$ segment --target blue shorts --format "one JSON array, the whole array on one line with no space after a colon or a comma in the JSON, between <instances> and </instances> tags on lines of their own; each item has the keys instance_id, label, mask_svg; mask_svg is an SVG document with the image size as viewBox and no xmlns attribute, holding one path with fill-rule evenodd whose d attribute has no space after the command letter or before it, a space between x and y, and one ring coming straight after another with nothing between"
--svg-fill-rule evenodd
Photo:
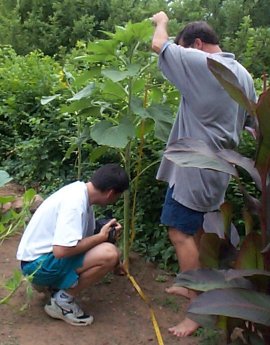
<instances>
[{"instance_id":1,"label":"blue shorts","mask_svg":"<svg viewBox=\"0 0 270 345\"><path fill-rule=\"evenodd\" d=\"M53 253L49 253L41 256L35 260L30 262L22 261L21 265L22 271L24 275L30 275L35 271L33 278L32 283L38 285L61 289L67 289L71 287L77 283L79 275L76 271L79 268L83 266L84 253L74 256L59 259L54 257Z\"/></svg>"},{"instance_id":2,"label":"blue shorts","mask_svg":"<svg viewBox=\"0 0 270 345\"><path fill-rule=\"evenodd\" d=\"M178 202L172 198L173 190L173 186L172 188L168 188L165 199L160 220L162 224L179 230L184 233L188 235L194 235L203 225L204 216L204 212L200 212L186 207Z\"/></svg>"}]
</instances>

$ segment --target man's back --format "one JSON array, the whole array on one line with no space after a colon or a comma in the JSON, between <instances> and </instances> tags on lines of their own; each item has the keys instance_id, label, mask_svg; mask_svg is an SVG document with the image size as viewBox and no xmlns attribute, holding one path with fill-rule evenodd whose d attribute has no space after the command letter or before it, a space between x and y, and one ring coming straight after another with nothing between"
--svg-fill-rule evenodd
<instances>
[{"instance_id":1,"label":"man's back","mask_svg":"<svg viewBox=\"0 0 270 345\"><path fill-rule=\"evenodd\" d=\"M26 228L19 246L17 256L18 260L30 261L34 260L41 255L52 251L53 245L57 244L59 245L74 246L82 238L86 236L88 230L94 230L94 216L92 208L89 207L88 195L85 183L77 181L62 188L47 198L36 211Z\"/></svg>"},{"instance_id":2,"label":"man's back","mask_svg":"<svg viewBox=\"0 0 270 345\"><path fill-rule=\"evenodd\" d=\"M194 137L192 138L203 140L215 149L228 148L233 148L238 144L240 132L243 128L247 114L228 94L219 83L207 67L207 57L214 59L225 65L235 74L247 95L250 99L255 100L256 98L252 80L248 72L235 59L233 54L220 52L221 53L210 54L196 49L188 48L183 48L174 44L170 44L159 56L159 64L163 73L179 90L182 96L180 107L180 113L175 125L172 130L168 144L182 137Z\"/></svg>"}]
</instances>

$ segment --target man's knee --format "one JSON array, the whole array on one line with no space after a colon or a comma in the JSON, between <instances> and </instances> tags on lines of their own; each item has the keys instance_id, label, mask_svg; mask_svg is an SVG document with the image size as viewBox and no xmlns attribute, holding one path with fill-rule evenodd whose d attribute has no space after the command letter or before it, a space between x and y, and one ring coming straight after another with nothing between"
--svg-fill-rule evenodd
<instances>
[{"instance_id":1,"label":"man's knee","mask_svg":"<svg viewBox=\"0 0 270 345\"><path fill-rule=\"evenodd\" d=\"M116 246L110 243L104 243L103 253L104 263L109 266L112 267L116 266L119 261L120 257L120 255L119 251Z\"/></svg>"},{"instance_id":2,"label":"man's knee","mask_svg":"<svg viewBox=\"0 0 270 345\"><path fill-rule=\"evenodd\" d=\"M106 242L105 242L101 244L100 244L86 252L84 258L83 267L82 267L76 271L80 274L86 270L87 270L97 266L101 267L105 267L109 270L114 268L117 264L119 261L120 254L116 246L110 243Z\"/></svg>"},{"instance_id":3,"label":"man's knee","mask_svg":"<svg viewBox=\"0 0 270 345\"><path fill-rule=\"evenodd\" d=\"M169 228L168 231L169 237L172 243L172 244L176 245L177 244L184 244L187 240L191 240L189 239L194 237L191 235L189 235L178 229L173 228Z\"/></svg>"}]
</instances>

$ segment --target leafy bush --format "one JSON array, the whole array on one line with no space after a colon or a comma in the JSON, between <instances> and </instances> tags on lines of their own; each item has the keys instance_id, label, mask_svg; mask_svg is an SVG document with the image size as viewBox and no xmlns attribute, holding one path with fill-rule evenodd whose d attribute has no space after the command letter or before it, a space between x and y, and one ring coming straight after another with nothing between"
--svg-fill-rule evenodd
<instances>
[{"instance_id":1,"label":"leafy bush","mask_svg":"<svg viewBox=\"0 0 270 345\"><path fill-rule=\"evenodd\" d=\"M21 183L27 185L38 183L51 183L56 176L63 178L70 174L70 166L62 168L62 161L67 145L67 139L72 131L73 118L58 113L54 107L41 107L40 100L42 96L53 93L65 87L62 81L61 67L52 58L45 56L40 52L33 52L24 57L17 55L11 47L1 47L0 52L0 94L2 101L0 108L0 137L2 144L0 150L0 162L11 175Z\"/></svg>"}]
</instances>

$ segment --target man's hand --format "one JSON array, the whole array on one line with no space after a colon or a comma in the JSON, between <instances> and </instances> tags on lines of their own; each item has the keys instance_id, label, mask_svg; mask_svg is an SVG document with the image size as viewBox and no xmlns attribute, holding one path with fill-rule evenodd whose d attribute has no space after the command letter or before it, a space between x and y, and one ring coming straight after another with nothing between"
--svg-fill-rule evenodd
<instances>
[{"instance_id":1,"label":"man's hand","mask_svg":"<svg viewBox=\"0 0 270 345\"><path fill-rule=\"evenodd\" d=\"M165 12L161 11L157 13L156 13L151 19L154 24L155 22L155 25L161 25L159 24L167 25L168 21L169 21L168 17Z\"/></svg>"},{"instance_id":2,"label":"man's hand","mask_svg":"<svg viewBox=\"0 0 270 345\"><path fill-rule=\"evenodd\" d=\"M56 258L59 258L68 257L82 253L84 253L90 249L104 242L108 241L110 231L113 226L116 230L116 234L115 238L117 239L121 231L122 227L116 220L117 219L111 219L108 223L103 226L98 234L91 236L86 237L78 241L77 245L72 247L66 246L54 245L53 248L53 253Z\"/></svg>"},{"instance_id":3,"label":"man's hand","mask_svg":"<svg viewBox=\"0 0 270 345\"><path fill-rule=\"evenodd\" d=\"M116 220L117 219L112 219L102 227L99 234L98 235L102 236L104 240L104 242L108 240L109 234L110 231L112 227L114 227L116 231L116 238L118 238L120 234L122 227Z\"/></svg>"}]
</instances>

